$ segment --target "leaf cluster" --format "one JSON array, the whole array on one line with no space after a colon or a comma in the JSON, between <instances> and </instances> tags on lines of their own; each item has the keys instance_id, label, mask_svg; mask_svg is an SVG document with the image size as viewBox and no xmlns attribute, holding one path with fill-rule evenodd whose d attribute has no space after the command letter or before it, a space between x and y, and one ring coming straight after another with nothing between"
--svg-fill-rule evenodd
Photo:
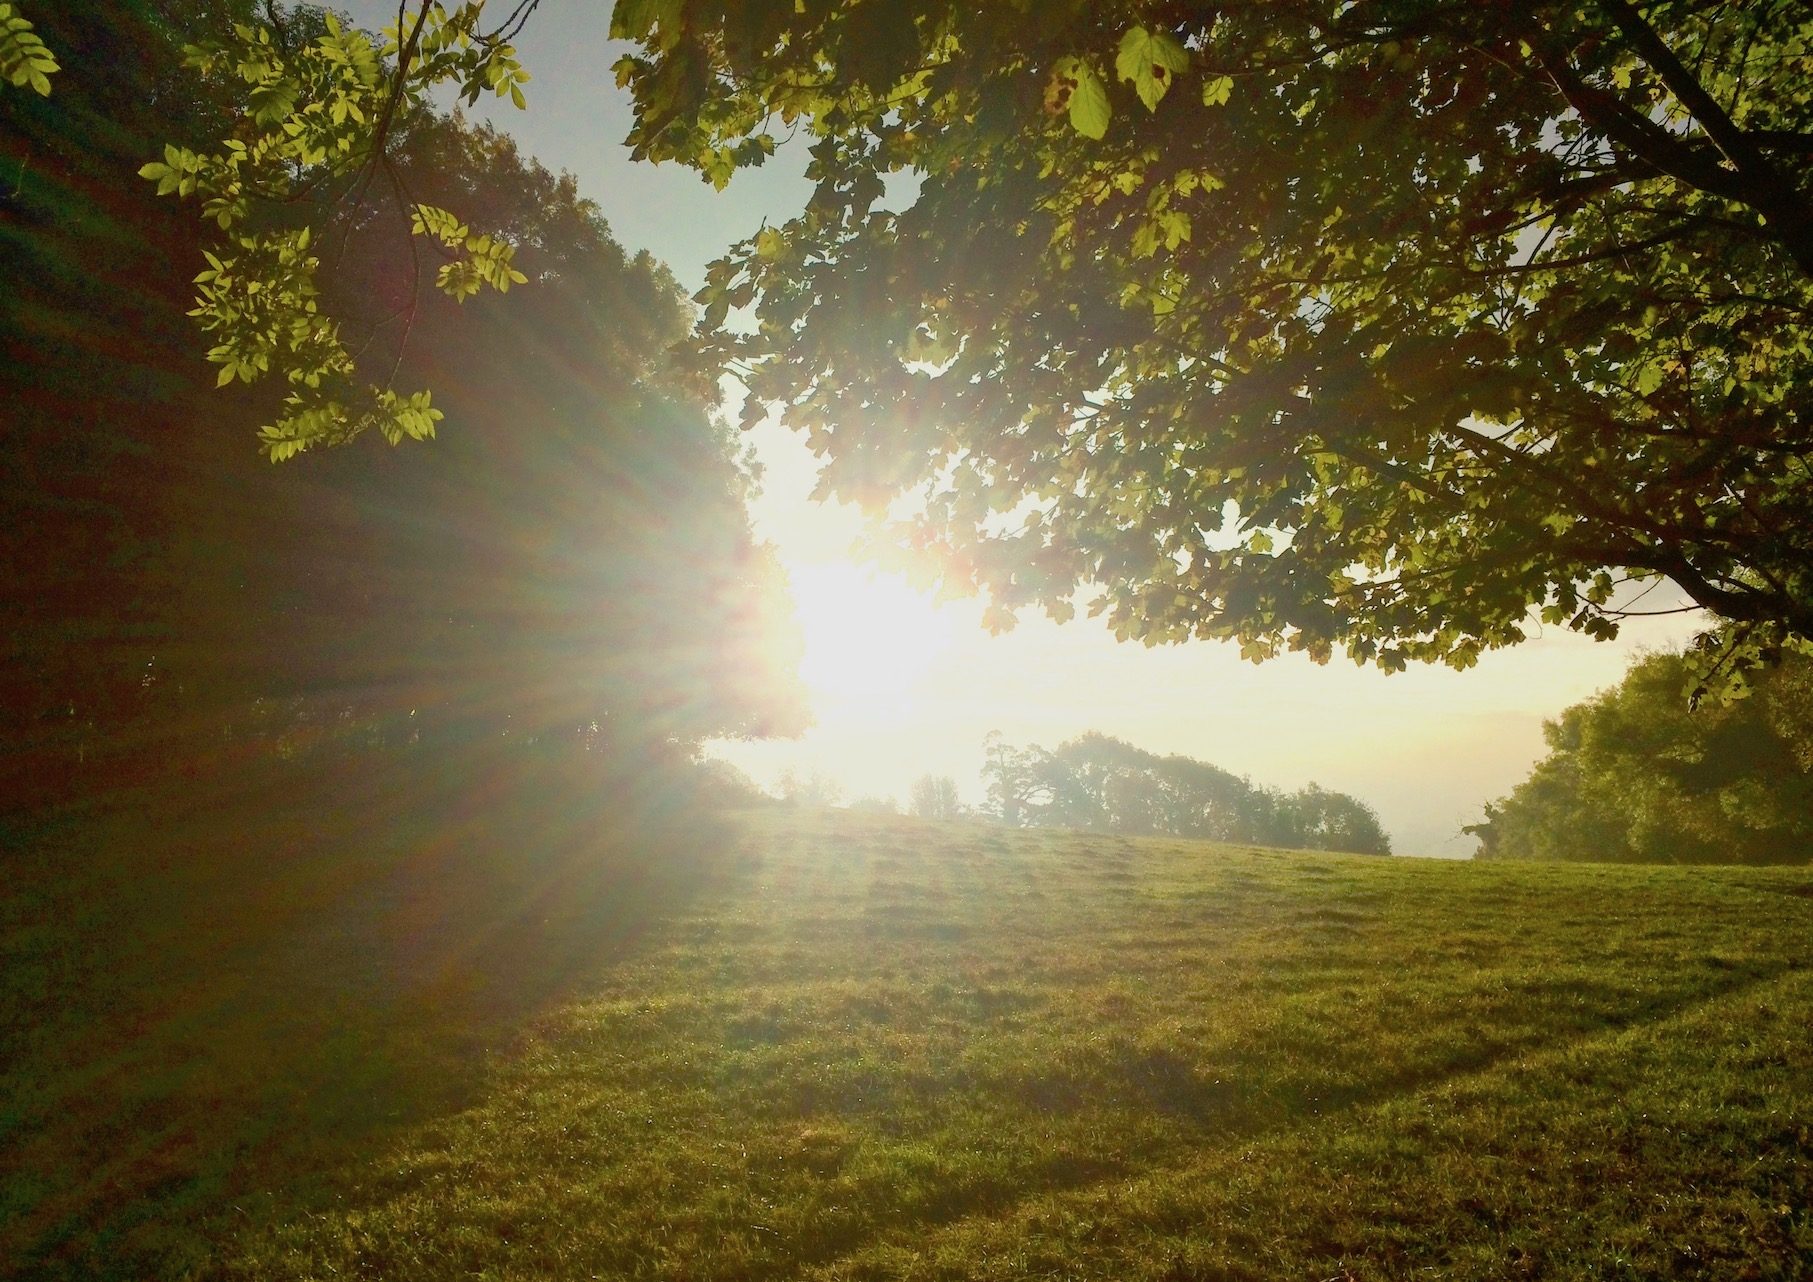
<instances>
[{"instance_id":1,"label":"leaf cluster","mask_svg":"<svg viewBox=\"0 0 1813 1282\"><path fill-rule=\"evenodd\" d=\"M46 46L31 24L13 3L0 3L0 79L16 87L28 86L40 96L48 96L51 91L49 76L61 70L54 55Z\"/></svg>"},{"instance_id":2,"label":"leaf cluster","mask_svg":"<svg viewBox=\"0 0 1813 1282\"><path fill-rule=\"evenodd\" d=\"M427 390L401 394L389 385L396 367L376 378L361 368L359 353L340 320L323 308L316 278L323 265L309 247L317 225L350 236L374 181L382 174L389 195L412 212L411 230L444 256L434 279L438 290L461 302L487 287L501 293L529 278L513 266L514 246L498 236L472 229L447 210L417 205L389 152L402 128L421 112L432 87L451 81L468 104L487 92L524 106L522 86L528 79L507 39L480 31L483 1L452 7L426 0L377 39L323 13L318 34L300 37L269 22L238 22L231 41L185 48L185 65L198 78L227 80L242 109L231 133L210 152L172 145L139 172L163 194L201 201L201 214L222 233L199 276L194 318L214 342L207 358L220 366L220 385L278 376L286 386L281 408L259 435L266 455L278 462L314 446L342 444L373 428L390 442L431 437L439 415ZM400 315L407 334L414 303Z\"/></svg>"}]
</instances>

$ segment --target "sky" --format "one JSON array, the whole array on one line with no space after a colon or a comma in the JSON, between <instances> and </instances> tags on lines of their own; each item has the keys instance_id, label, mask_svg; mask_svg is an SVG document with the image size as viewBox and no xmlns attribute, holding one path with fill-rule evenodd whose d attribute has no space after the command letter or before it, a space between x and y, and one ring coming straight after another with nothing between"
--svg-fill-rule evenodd
<instances>
[{"instance_id":1,"label":"sky","mask_svg":"<svg viewBox=\"0 0 1813 1282\"><path fill-rule=\"evenodd\" d=\"M1083 618L1062 626L1030 614L1010 633L991 637L982 627L979 601L934 602L851 559L862 518L852 509L811 501L816 460L784 423L769 419L749 434L765 475L752 515L759 535L773 543L794 584L807 644L806 672L817 725L797 741L715 744L711 750L771 788L784 771L830 779L848 800L887 796L903 802L919 774L950 775L968 802L982 801L983 740L994 731L1016 745L1058 743L1095 729L1156 753L1192 756L1267 785L1294 790L1310 782L1353 794L1377 810L1399 854L1467 857L1474 844L1458 830L1479 818L1484 803L1511 791L1543 753L1542 721L1619 680L1634 651L1676 645L1696 630L1694 615L1628 620L1618 641L1600 644L1555 628L1514 649L1488 654L1467 673L1423 666L1392 676L1338 659L1323 667L1295 654L1256 666L1240 659L1234 647L1212 641L1157 648L1118 642L1099 623ZM609 0L544 0L517 46L531 75L528 110L480 110L551 169L571 171L629 250L649 249L690 289L702 284L705 265L736 240L798 211L809 192L802 154L783 154L717 193L690 170L632 162L622 142L631 120L627 94L616 89L610 67L625 47L607 40ZM376 29L395 18L395 3L361 0L346 6L358 24Z\"/></svg>"}]
</instances>

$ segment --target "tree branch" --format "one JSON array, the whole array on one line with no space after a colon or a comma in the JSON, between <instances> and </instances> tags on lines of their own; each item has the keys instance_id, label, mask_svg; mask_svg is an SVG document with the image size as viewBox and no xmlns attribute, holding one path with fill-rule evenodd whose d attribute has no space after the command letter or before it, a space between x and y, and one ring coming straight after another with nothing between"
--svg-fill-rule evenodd
<instances>
[{"instance_id":1,"label":"tree branch","mask_svg":"<svg viewBox=\"0 0 1813 1282\"><path fill-rule=\"evenodd\" d=\"M1784 248L1803 273L1813 278L1813 220L1800 196L1715 101L1627 0L1600 0L1633 47L1696 120L1731 168L1708 159L1612 94L1585 81L1555 49L1551 37L1539 26L1532 25L1532 46L1541 65L1570 106L1611 141L1659 171L1707 192L1735 201L1763 216L1770 236Z\"/></svg>"}]
</instances>

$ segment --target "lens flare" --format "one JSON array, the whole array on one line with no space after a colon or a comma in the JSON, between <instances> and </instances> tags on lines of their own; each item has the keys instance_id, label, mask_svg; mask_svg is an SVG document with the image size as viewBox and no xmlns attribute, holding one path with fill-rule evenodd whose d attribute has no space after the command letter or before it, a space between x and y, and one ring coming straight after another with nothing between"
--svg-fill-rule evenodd
<instances>
[{"instance_id":1,"label":"lens flare","mask_svg":"<svg viewBox=\"0 0 1813 1282\"><path fill-rule=\"evenodd\" d=\"M840 561L788 565L788 574L804 644L800 674L809 691L819 724L860 721L883 722L911 711L937 661L952 642L952 623L946 611L901 579Z\"/></svg>"}]
</instances>

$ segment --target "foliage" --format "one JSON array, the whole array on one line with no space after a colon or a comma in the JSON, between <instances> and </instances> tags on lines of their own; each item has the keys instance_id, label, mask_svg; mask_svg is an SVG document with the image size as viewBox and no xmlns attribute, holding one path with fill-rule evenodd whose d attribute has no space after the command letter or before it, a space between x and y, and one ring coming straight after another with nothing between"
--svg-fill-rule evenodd
<instances>
[{"instance_id":1,"label":"foliage","mask_svg":"<svg viewBox=\"0 0 1813 1282\"><path fill-rule=\"evenodd\" d=\"M1524 640L1536 618L1605 639L1633 609L1622 585L1672 581L1717 622L1699 645L1700 688L1729 691L1745 669L1813 636L1806 389L1813 385L1813 220L1805 178L1813 105L1806 69L1813 24L1794 2L1452 6L1417 0L1361 6L1310 0L1226 12L1138 2L974 7L943 0L768 0L721 10L679 0L622 0L611 32L641 46L616 66L637 101L636 155L691 164L716 186L774 153L775 125L809 132L817 191L802 216L750 238L715 267L703 295L702 369L743 372L752 416L779 402L825 458L824 492L874 503L917 489L925 502L901 532L950 581L991 593L995 627L1030 605L1067 618L1081 597L1124 637L1231 637L1255 661L1288 648L1398 668L1415 659L1470 666L1483 650ZM280 375L290 389L263 441L274 458L376 427L392 440L432 433L439 407L364 370L316 286L321 234L383 174L420 240L449 254L436 279L454 298L519 282L511 243L405 191L389 163L394 130L436 85L524 100L512 39L533 3L484 31L481 5L420 0L379 43L328 21L316 36L249 19L188 55L195 76L230 79L239 119L213 151L174 145L144 169L162 190L197 196L220 228L195 306L224 382ZM723 326L731 308L754 309L756 328Z\"/></svg>"},{"instance_id":2,"label":"foliage","mask_svg":"<svg viewBox=\"0 0 1813 1282\"><path fill-rule=\"evenodd\" d=\"M184 317L201 251L196 227L168 216L132 171L163 139L225 128L226 108L180 69L180 44L242 21L251 0L61 0L33 11L45 41L66 65L51 96L0 93L0 260L6 263L6 286L0 290L0 403L6 406L0 465L8 500L5 538L0 538L0 597L9 624L0 638L0 705L8 709L0 755L0 796L22 806L36 790L19 778L27 770L49 785L68 763L96 769L122 747L180 764L188 756L145 742L149 726L194 726L173 704L172 660L192 651L180 621L192 567L182 563L179 494L207 491L197 510L217 517L240 502L250 478L216 451L221 420L242 409L231 395L207 398L196 384L194 338ZM186 700L201 698L191 671Z\"/></svg>"},{"instance_id":3,"label":"foliage","mask_svg":"<svg viewBox=\"0 0 1813 1282\"><path fill-rule=\"evenodd\" d=\"M1619 686L1573 706L1544 727L1550 753L1509 796L1488 807L1485 822L1467 829L1480 840L1479 858L1641 861L1667 863L1741 863L1802 862L1813 856L1813 659L1795 655L1756 679L1747 698L1690 712L1679 697L1692 669L1686 656L1656 653L1636 662Z\"/></svg>"},{"instance_id":4,"label":"foliage","mask_svg":"<svg viewBox=\"0 0 1813 1282\"><path fill-rule=\"evenodd\" d=\"M702 355L745 375L752 418L778 404L824 458L822 492L879 505L906 491L924 499L897 535L932 556L945 579L992 593L998 627L1030 605L1066 618L1081 598L1126 638L1230 637L1254 660L1289 649L1400 668L1413 659L1463 666L1546 623L1610 638L1632 603L1622 586L1670 580L1715 620L1700 661L1711 684L1813 632L1813 326L1813 213L1806 158L1813 146L1813 17L1791 0L1713 6L1676 0L1455 6L1430 0L1202 7L1135 0L1021 6L934 0L763 0L727 8L669 0L625 0L614 30L641 45L617 65L636 102L635 155L690 164L718 182L723 166L761 161L773 130L808 134L816 190L801 215L736 246L708 277Z\"/></svg>"},{"instance_id":5,"label":"foliage","mask_svg":"<svg viewBox=\"0 0 1813 1282\"><path fill-rule=\"evenodd\" d=\"M685 328L684 306L664 268L624 252L573 184L521 156L505 136L452 121L417 119L399 142L396 165L413 190L511 230L539 288L507 309L429 299L415 321L421 344L400 356L400 370L435 388L465 426L430 454L391 469L343 452L316 464L310 484L270 482L281 503L241 554L311 588L268 614L259 609L261 667L275 663L288 690L373 723L387 745L586 754L603 762L660 759L716 734L737 737L787 729L798 721L787 627L776 606L778 567L748 529L745 476L708 404L660 375L663 347ZM335 308L346 316L393 312L414 287L385 252L386 233L401 234L402 212L380 202L368 214L374 225L341 269ZM251 595L219 609L223 618L265 604ZM309 542L285 547L280 530L307 526ZM320 485L337 494L331 509L316 512ZM247 685L273 683L248 671Z\"/></svg>"},{"instance_id":6,"label":"foliage","mask_svg":"<svg viewBox=\"0 0 1813 1282\"><path fill-rule=\"evenodd\" d=\"M789 805L819 808L835 806L843 799L843 786L827 775L818 772L802 775L790 769L783 772L776 783L776 792L780 800Z\"/></svg>"},{"instance_id":7,"label":"foliage","mask_svg":"<svg viewBox=\"0 0 1813 1282\"><path fill-rule=\"evenodd\" d=\"M11 3L0 3L0 77L15 87L28 86L40 96L49 96L51 89L49 76L61 70L54 56L16 5Z\"/></svg>"},{"instance_id":8,"label":"foliage","mask_svg":"<svg viewBox=\"0 0 1813 1282\"><path fill-rule=\"evenodd\" d=\"M419 238L441 254L435 287L460 302L487 287L503 293L529 278L514 265L514 246L411 194L394 158L394 139L436 86L450 81L467 104L488 93L526 105L521 85L528 80L504 31L481 31L482 0L452 8L425 0L378 39L343 25L333 13L299 9L284 20L236 23L228 40L184 47L184 65L201 81L227 81L240 108L230 134L208 151L168 143L161 158L139 169L160 193L200 200L203 219L218 228L191 314L215 344L208 352L222 386L278 375L288 387L275 420L259 431L265 453L278 462L317 444L342 444L373 428L391 443L432 437L441 414L426 390L404 394L364 377L343 319L322 308L311 222L355 214L380 173L388 193L409 212L409 252L415 262ZM405 335L414 315L413 297L402 313Z\"/></svg>"},{"instance_id":9,"label":"foliage","mask_svg":"<svg viewBox=\"0 0 1813 1282\"><path fill-rule=\"evenodd\" d=\"M274 752L296 764L325 754L405 760L418 780L445 766L513 771L532 760L597 776L686 757L703 738L781 732L798 724L797 637L776 606L778 570L747 524L748 471L731 430L715 417L715 389L673 375L665 350L686 333L690 313L670 274L645 254L628 255L570 178L551 175L495 132L420 111L392 127L387 164L426 207L462 210L462 221L516 247L515 260L537 286L507 300L415 297L413 265L394 250L411 239L410 212L376 191L341 202L333 265L318 283L320 307L370 335L366 355L421 387L465 426L410 464L356 447L325 454L306 469L264 467L230 424L275 404L269 387L199 377L187 319L203 231L131 174L148 140L226 130L235 86L198 81L181 70L179 46L247 20L244 0L136 0L129 5L74 0L44 15L45 39L68 57L53 96L0 96L0 157L19 186L0 207L0 252L9 264L9 291L0 292L0 398L9 408L0 468L13 499L0 564L9 627L0 642L0 700L8 709L0 785L8 806L145 774L206 770ZM380 323L414 305L414 342Z\"/></svg>"},{"instance_id":10,"label":"foliage","mask_svg":"<svg viewBox=\"0 0 1813 1282\"><path fill-rule=\"evenodd\" d=\"M168 819L129 807L54 841L28 835L32 875L0 878L0 917L26 932L0 974L0 1092L9 1102L0 1255L43 1282L359 1277L414 1282L477 1276L776 1282L781 1279L1226 1279L1601 1277L1802 1278L1813 1192L1803 1127L1813 1103L1813 977L1804 960L1813 913L1805 870L1602 868L1346 858L765 808L729 831L679 834L635 877L599 877L632 853L595 840L609 805L437 806L347 805L341 786L326 795L178 796Z\"/></svg>"},{"instance_id":11,"label":"foliage","mask_svg":"<svg viewBox=\"0 0 1813 1282\"><path fill-rule=\"evenodd\" d=\"M936 776L927 773L915 780L912 786L906 813L918 818L937 820L954 820L964 816L966 809L961 801L955 780L948 776Z\"/></svg>"},{"instance_id":12,"label":"foliage","mask_svg":"<svg viewBox=\"0 0 1813 1282\"><path fill-rule=\"evenodd\" d=\"M825 458L823 492L876 503L916 489L924 501L899 533L952 582L991 593L995 627L1032 605L1066 618L1082 599L1127 638L1231 637L1255 661L1288 648L1398 668L1415 659L1470 666L1483 650L1524 640L1535 619L1608 638L1633 607L1623 584L1672 581L1717 622L1698 647L1701 687L1726 690L1748 665L1813 637L1806 389L1813 386L1813 220L1805 179L1813 106L1806 70L1813 23L1793 2L1474 6L1305 0L1225 12L1139 2L975 7L944 0L764 0L723 10L676 0L622 0L611 31L641 47L616 65L636 101L635 154L694 165L714 185L773 154L776 125L811 135L816 194L800 217L751 237L714 268L703 295L702 374L733 367L750 382L749 415L779 402ZM509 42L535 5L520 4L487 32L480 4L419 0L383 38L270 13L188 53L193 76L230 81L238 119L211 149L173 145L144 172L220 225L195 305L224 382L280 376L289 390L262 439L274 458L375 427L392 440L433 433L440 407L370 372L319 295L319 246L382 177L421 242L448 254L436 282L456 299L519 282L512 242L406 190L391 164L395 132L437 84L522 101L523 71ZM752 309L757 326L724 327L731 308Z\"/></svg>"},{"instance_id":13,"label":"foliage","mask_svg":"<svg viewBox=\"0 0 1813 1282\"><path fill-rule=\"evenodd\" d=\"M991 814L1010 826L1042 826L1136 834L1161 834L1292 848L1389 854L1389 840L1373 811L1355 798L1311 784L1294 795L1254 785L1214 766L1177 755L1162 758L1093 731L1050 751L1036 745L1019 750L995 735L988 740L983 774Z\"/></svg>"},{"instance_id":14,"label":"foliage","mask_svg":"<svg viewBox=\"0 0 1813 1282\"><path fill-rule=\"evenodd\" d=\"M711 810L737 809L772 803L773 799L744 771L722 759L703 759L694 766L694 787L700 804Z\"/></svg>"}]
</instances>

